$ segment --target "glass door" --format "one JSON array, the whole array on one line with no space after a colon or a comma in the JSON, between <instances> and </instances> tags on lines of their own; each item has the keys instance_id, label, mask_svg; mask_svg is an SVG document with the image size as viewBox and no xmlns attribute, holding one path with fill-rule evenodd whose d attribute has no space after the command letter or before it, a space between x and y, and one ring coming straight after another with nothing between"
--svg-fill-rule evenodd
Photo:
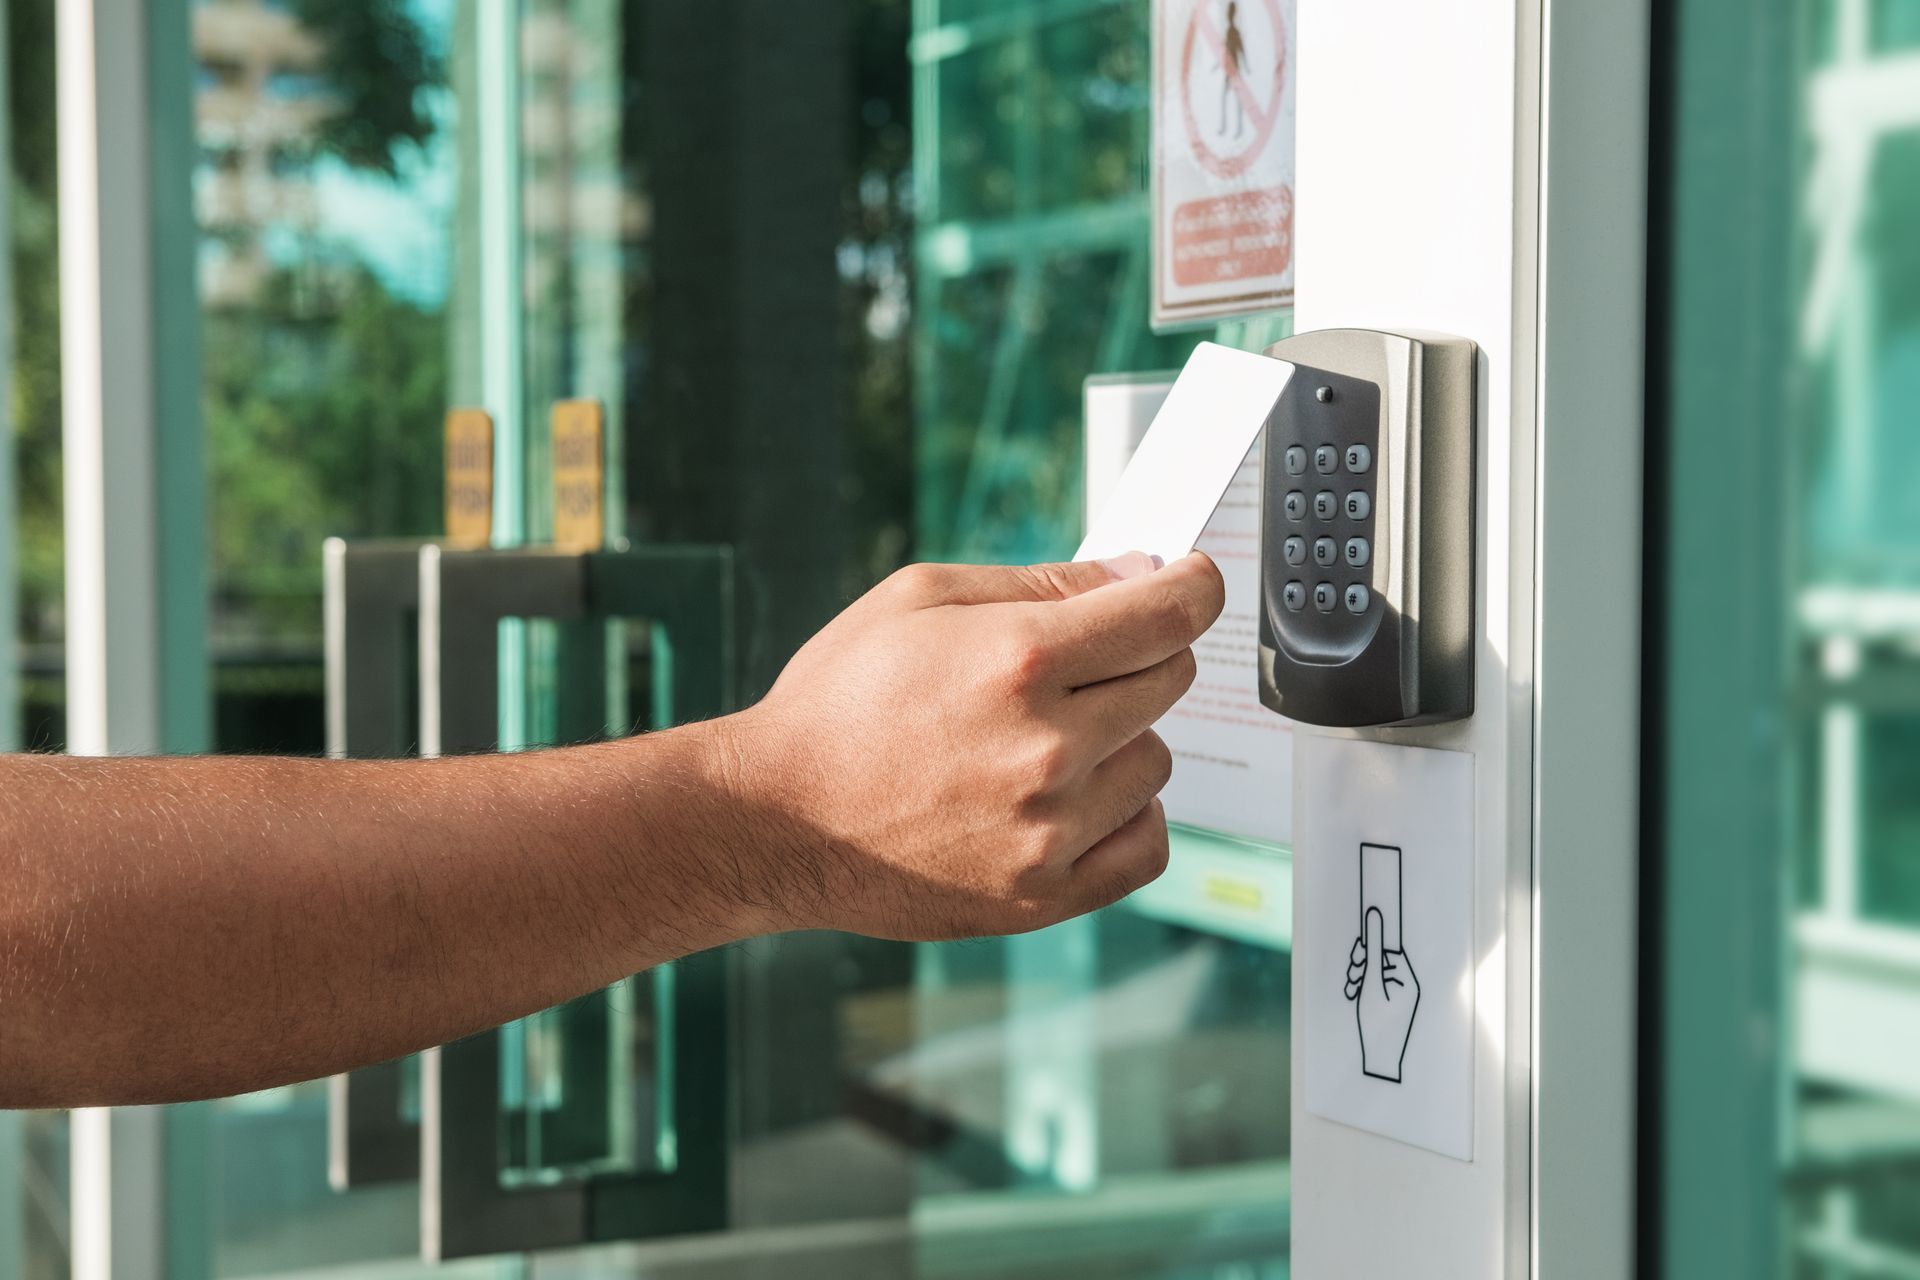
<instances>
[{"instance_id":1,"label":"glass door","mask_svg":"<svg viewBox=\"0 0 1920 1280\"><path fill-rule=\"evenodd\" d=\"M213 749L322 755L327 742L323 542L329 538L412 543L441 531L441 418L449 406L476 397L465 317L476 308L474 279L462 265L478 229L475 197L477 29L465 6L425 3L381 6L361 19L329 7L242 0L186 0L154 7L154 24L178 24L192 64L190 140L174 149L193 158L192 228L198 301L202 356L198 403L207 467ZM377 1070L362 1082L355 1133L326 1080L169 1111L169 1261L182 1275L236 1277L374 1266L402 1275L419 1256L418 1066L409 1062ZM385 727L355 724L362 754L405 755L418 751L417 717L402 713Z\"/></svg>"},{"instance_id":2,"label":"glass door","mask_svg":"<svg viewBox=\"0 0 1920 1280\"><path fill-rule=\"evenodd\" d=\"M1743 6L1692 0L1663 87L1672 139L1655 224L1671 268L1657 303L1667 368L1650 500L1672 543L1652 646L1665 675L1648 740L1663 856L1647 887L1659 930L1648 1016L1649 1161L1650 1264L1675 1277L1707 1267L1756 1276L1893 1276L1920 1266L1920 1067L1909 1043L1920 999L1920 476L1920 15L1910 6L1824 0L1775 6L1757 23ZM1687 498L1687 470L1721 454L1741 459L1697 505Z\"/></svg>"},{"instance_id":3,"label":"glass door","mask_svg":"<svg viewBox=\"0 0 1920 1280\"><path fill-rule=\"evenodd\" d=\"M621 6L606 0L524 0L514 13L421 2L395 7L387 38L362 48L316 8L201 0L192 10L200 68L202 279L214 520L222 748L320 751L324 560L346 661L342 737L379 753L530 746L720 710L764 691L794 648L855 595L911 559L1035 560L1070 555L1084 518L1082 393L1089 376L1165 372L1204 337L1254 349L1290 332L1286 314L1161 335L1146 322L1148 3ZM176 1220L196 1223L205 1275L403 1274L422 1247L488 1274L669 1274L978 1275L1245 1277L1284 1274L1289 1240L1289 968L1284 846L1191 829L1177 846L1189 888L1027 938L922 948L822 933L767 939L347 1081L325 1082L175 1112ZM552 407L561 400L597 403L605 430L605 550L597 557L554 554ZM496 429L494 551L440 546L440 420L456 404L487 408ZM387 134L346 133L327 105L345 84ZM367 61L399 48L417 84L388 95ZM264 102L287 136L265 141L235 124ZM719 586L712 628L688 621L688 601ZM267 480L302 523L279 530ZM499 696L434 700L436 682ZM271 648L244 685L228 669Z\"/></svg>"},{"instance_id":4,"label":"glass door","mask_svg":"<svg viewBox=\"0 0 1920 1280\"><path fill-rule=\"evenodd\" d=\"M528 0L484 7L429 0L361 7L204 0L192 4L205 433L210 461L218 747L320 752L329 655L345 705L370 692L356 586L387 574L374 643L389 646L382 752L523 749L722 711L761 695L796 648L858 593L912 559L1039 560L1070 555L1084 520L1088 379L1163 380L1203 338L1257 351L1294 329L1283 311L1167 334L1150 328L1150 0L852 0L826 5ZM1598 38L1609 70L1638 71L1633 6L1555 19L1553 118L1619 159L1591 191L1536 166L1586 150L1542 133L1544 64L1515 5L1487 1L1383 27L1360 10L1317 8L1300 46L1319 65L1300 146L1301 325L1443 329L1473 339L1481 353L1475 718L1379 735L1379 745L1470 756L1472 1061L1461 1066L1475 1147L1466 1159L1417 1152L1307 1112L1292 1081L1314 1046L1302 1024L1291 835L1181 827L1164 884L1094 917L1022 938L918 947L822 933L770 938L688 962L349 1083L305 1085L171 1113L170 1243L187 1275L411 1275L422 1252L482 1275L1152 1277L1205 1280L1382 1270L1523 1274L1533 1258L1588 1257L1562 1221L1619 1252L1628 1226L1632 856L1631 671L1613 659L1633 646L1638 565L1604 557L1587 532L1629 514L1637 492L1638 300L1601 285L1638 271L1639 188L1636 116L1568 70ZM491 545L458 546L442 536L442 421L455 405L485 409L494 427ZM583 412L599 425L604 470L588 487L605 516L585 546L555 547L567 428ZM1537 1092L1534 1059L1595 1069L1593 1091ZM1584 693L1537 685L1535 664L1587 672ZM1623 372L1596 390L1569 376L1585 361Z\"/></svg>"},{"instance_id":5,"label":"glass door","mask_svg":"<svg viewBox=\"0 0 1920 1280\"><path fill-rule=\"evenodd\" d=\"M1147 325L1149 231L1143 174L1150 6L1142 0L1087 4L629 7L530 4L523 106L529 408L592 383L620 440L613 502L634 549L723 544L735 557L738 686L745 698L767 688L792 650L858 592L910 559L1036 560L1071 555L1084 518L1082 393L1088 376L1174 369L1203 337L1256 347L1288 332L1285 315L1162 336ZM1269 1275L1284 1271L1288 1242L1288 966L1286 930L1248 924L1253 900L1285 919L1286 849L1198 831L1183 834L1179 857L1256 872L1195 875L1189 897L1137 903L1029 938L921 948L821 933L768 939L740 949L729 985L734 1042L724 1067L732 1194L722 1234L540 1257L543 1274L846 1275ZM587 226L605 229L600 252L583 246Z\"/></svg>"},{"instance_id":6,"label":"glass door","mask_svg":"<svg viewBox=\"0 0 1920 1280\"><path fill-rule=\"evenodd\" d=\"M1251 927L1262 895L1285 895L1290 870L1286 847L1188 828L1174 833L1173 868L1160 886L1102 914L1027 936L980 944L920 946L914 959L914 1044L881 1067L870 1087L935 1136L917 1162L914 1213L916 1275L1033 1275L1283 1275L1289 1232L1290 940L1286 928ZM1147 322L1152 249L1147 188L1152 6L1142 3L983 6L931 0L915 5L912 40L916 553L927 558L1018 562L1069 558L1079 540L1087 506L1086 379L1128 374L1168 380L1201 338L1256 349L1292 331L1285 312L1205 330L1156 335Z\"/></svg>"}]
</instances>

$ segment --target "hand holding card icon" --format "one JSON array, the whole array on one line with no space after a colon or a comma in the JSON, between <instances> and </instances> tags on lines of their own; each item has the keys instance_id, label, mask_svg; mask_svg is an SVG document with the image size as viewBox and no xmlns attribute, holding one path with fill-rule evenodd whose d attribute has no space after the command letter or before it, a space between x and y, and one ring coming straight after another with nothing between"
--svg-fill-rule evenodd
<instances>
[{"instance_id":1,"label":"hand holding card icon","mask_svg":"<svg viewBox=\"0 0 1920 1280\"><path fill-rule=\"evenodd\" d=\"M1361 1041L1363 1074L1398 1084L1420 996L1420 985L1405 951L1402 930L1401 849L1363 843L1360 862L1361 933L1350 950L1344 989L1345 998L1356 1005L1356 1019Z\"/></svg>"}]
</instances>

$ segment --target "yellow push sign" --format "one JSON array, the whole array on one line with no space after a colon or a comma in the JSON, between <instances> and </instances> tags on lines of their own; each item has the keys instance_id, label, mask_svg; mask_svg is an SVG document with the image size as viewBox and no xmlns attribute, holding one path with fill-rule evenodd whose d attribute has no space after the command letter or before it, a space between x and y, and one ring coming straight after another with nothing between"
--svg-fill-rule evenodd
<instances>
[{"instance_id":1,"label":"yellow push sign","mask_svg":"<svg viewBox=\"0 0 1920 1280\"><path fill-rule=\"evenodd\" d=\"M562 550L580 552L599 550L603 546L605 534L604 501L604 412L600 403L592 400L557 401L550 415L554 494L553 545Z\"/></svg>"},{"instance_id":2,"label":"yellow push sign","mask_svg":"<svg viewBox=\"0 0 1920 1280\"><path fill-rule=\"evenodd\" d=\"M490 545L493 505L493 425L490 415L481 409L457 408L448 412L445 423L445 527L447 544L457 549L480 549Z\"/></svg>"}]
</instances>

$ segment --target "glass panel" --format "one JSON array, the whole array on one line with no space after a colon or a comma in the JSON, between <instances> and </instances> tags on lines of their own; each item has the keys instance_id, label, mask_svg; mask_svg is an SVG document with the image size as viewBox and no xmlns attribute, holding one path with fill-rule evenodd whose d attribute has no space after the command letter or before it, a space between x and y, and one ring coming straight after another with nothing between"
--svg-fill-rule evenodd
<instances>
[{"instance_id":1,"label":"glass panel","mask_svg":"<svg viewBox=\"0 0 1920 1280\"><path fill-rule=\"evenodd\" d=\"M1920 529L1920 469L1920 236L1920 78L1912 67L1920 9L1898 0L1806 0L1759 24L1745 5L1689 0L1668 95L1671 160L1654 230L1668 245L1665 435L1655 432L1657 528L1667 530L1658 678L1666 847L1648 864L1664 921L1657 999L1662 1096L1660 1253L1668 1275L1888 1276L1920 1269L1920 1060L1903 1037L1920 1021Z\"/></svg>"},{"instance_id":2,"label":"glass panel","mask_svg":"<svg viewBox=\"0 0 1920 1280\"><path fill-rule=\"evenodd\" d=\"M626 980L600 992L546 1011L506 1028L501 1038L503 1124L500 1181L504 1188L546 1185L603 1174L672 1173L678 1165L672 1048L675 971L669 966Z\"/></svg>"},{"instance_id":3,"label":"glass panel","mask_svg":"<svg viewBox=\"0 0 1920 1280\"><path fill-rule=\"evenodd\" d=\"M0 1271L23 1280L66 1280L71 1273L70 1174L67 1115L63 1112L0 1112Z\"/></svg>"},{"instance_id":4,"label":"glass panel","mask_svg":"<svg viewBox=\"0 0 1920 1280\"><path fill-rule=\"evenodd\" d=\"M764 691L793 649L854 595L909 558L1042 559L1070 553L1081 525L1081 385L1089 374L1175 368L1203 335L1252 347L1285 333L1285 318L1168 336L1147 329L1146 0L635 6L604 0L524 0L517 62L523 447L502 483L523 486L530 542L549 533L546 413L556 398L593 397L607 408L614 534L642 545L725 544L735 556L739 688ZM1127 906L1027 938L925 948L813 933L740 947L729 1013L743 1040L721 1064L733 1145L731 1222L739 1228L904 1221L882 1274L1281 1275L1288 1226L1288 953ZM425 68L451 61L453 91L431 79L408 95L425 122L368 104L406 140L390 150L320 128L338 58L326 7L202 0L196 32L235 19L294 25L280 44L206 42L201 60L209 390L224 747L304 749L313 694L319 535L430 532L437 520L438 417L449 400L477 395L474 280L507 246L479 242L470 217L477 139L466 91L474 76L470 7L417 1L388 8L424 36ZM673 976L662 972L519 1023L501 1038L503 1184L523 1187L607 1171L672 1171L686 1156L670 1123ZM236 1276L405 1255L412 1241L413 1188L325 1191L319 1086L300 1086L181 1114L207 1127L216 1273ZM652 628L528 622L505 632L525 681L514 745L564 741L652 718L673 657ZM270 145L219 124L249 92L312 133ZM269 714L225 674L247 653L261 656L247 687L282 699ZM412 238L403 254L366 230L390 224ZM234 192L274 192L269 218Z\"/></svg>"},{"instance_id":5,"label":"glass panel","mask_svg":"<svg viewBox=\"0 0 1920 1280\"><path fill-rule=\"evenodd\" d=\"M916 1274L1024 1274L1042 1258L1071 1259L1073 1275L1283 1275L1288 1251L1288 954L1152 918L1131 904L1038 934L982 944L920 948L915 965L913 1047L874 1068L872 1081L924 1134L915 1170ZM918 102L938 102L938 116L915 118L916 172L938 180L919 200L916 421L919 440L919 554L933 559L1037 560L1071 555L1082 524L1081 393L1088 374L1176 368L1200 336L1251 346L1284 334L1285 325L1230 326L1215 334L1155 335L1147 329L1148 216L1141 182L1147 130L1147 3L924 5L914 44Z\"/></svg>"},{"instance_id":6,"label":"glass panel","mask_svg":"<svg viewBox=\"0 0 1920 1280\"><path fill-rule=\"evenodd\" d=\"M413 0L345 7L303 0L194 0L189 9L197 71L194 105L203 413L208 471L216 746L220 751L318 755L323 749L321 540L428 535L441 527L441 420L454 397L455 315L473 286L459 275L456 247L474 214L461 178L462 135L473 128L453 90L472 55L471 22L448 0ZM247 1276L418 1257L419 1189L410 1182L337 1193L328 1186L327 1083L315 1082L173 1111L168 1132L181 1168L172 1206L183 1253L213 1276ZM418 1120L418 1072L409 1064L399 1120Z\"/></svg>"},{"instance_id":7,"label":"glass panel","mask_svg":"<svg viewBox=\"0 0 1920 1280\"><path fill-rule=\"evenodd\" d=\"M741 679L748 695L767 687L789 653L851 596L909 558L1042 559L1070 553L1080 533L1081 385L1090 373L1175 368L1202 335L1253 346L1285 334L1285 320L1159 337L1147 329L1146 0L1051 3L627 6L539 0L529 5L522 94L530 436L556 396L601 398L622 436L625 532L638 543L727 543L739 574ZM908 1217L918 1243L822 1274L1024 1274L1041 1264L1070 1275L1263 1276L1284 1271L1287 1233L1288 957L1283 949L1211 934L1124 908L1024 939L919 948L827 934L766 939L739 950L732 1019L744 1036L728 1069L734 1145L732 1221L741 1228ZM536 1025L510 1053L525 1099L541 1097L547 1030ZM579 1256L581 1273L630 1274L634 1253ZM743 1239L740 1274L765 1264Z\"/></svg>"},{"instance_id":8,"label":"glass panel","mask_svg":"<svg viewBox=\"0 0 1920 1280\"><path fill-rule=\"evenodd\" d=\"M0 296L7 308L0 371L6 426L0 433L0 750L59 751L64 745L64 662L59 325L56 223L56 119L46 107L54 98L53 4L14 1L0 4L6 120L0 155L8 180L5 208L0 208ZM65 1280L71 1270L68 1120L65 1112L0 1113L0 1273L28 1280Z\"/></svg>"},{"instance_id":9,"label":"glass panel","mask_svg":"<svg viewBox=\"0 0 1920 1280\"><path fill-rule=\"evenodd\" d=\"M633 346L625 335L636 322L632 285L643 250L644 203L625 179L639 125L625 78L631 22L615 0L525 0L519 25L521 270L524 299L524 478L528 542L545 542L553 529L550 412L556 401L591 398L604 407L609 545L622 538L621 457L629 404L624 381ZM501 1035L502 1184L509 1187L548 1184L602 1173L672 1172L675 1153L670 1069L673 973L663 969L511 1025ZM672 723L651 713L670 710L653 685L656 629L643 623L529 621L526 631L529 744L548 744Z\"/></svg>"},{"instance_id":10,"label":"glass panel","mask_svg":"<svg viewBox=\"0 0 1920 1280\"><path fill-rule=\"evenodd\" d=\"M449 5L377 5L365 21L339 17L325 5L201 0L192 7L194 51L202 71L194 112L201 159L195 174L205 366L203 404L210 483L217 747L225 751L321 752L320 545L324 537L425 536L441 522L440 424L450 393L448 312L456 190L456 117L444 70L453 35Z\"/></svg>"},{"instance_id":11,"label":"glass panel","mask_svg":"<svg viewBox=\"0 0 1920 1280\"><path fill-rule=\"evenodd\" d=\"M1914 428L1920 385L1920 109L1920 77L1898 73L1920 34L1914 5L1874 4L1869 15L1843 2L1833 5L1835 45L1803 72L1814 146L1800 207L1821 210L1801 225L1813 274L1799 300L1803 375L1814 389L1803 422L1807 464L1793 491L1805 514L1794 601L1799 624L1796 683L1809 706L1792 747L1820 761L1803 798L1820 867L1818 890L1796 909L1785 1012L1795 1043L1789 1079L1789 1169L1781 1205L1789 1243L1782 1263L1793 1274L1830 1274L1839 1269L1920 1265L1920 1180L1908 1165L1920 1148L1920 1065L1888 1044L1888 1031L1920 1015L1920 709L1912 694L1920 683L1920 435ZM1860 95L1868 82L1888 86L1879 103Z\"/></svg>"},{"instance_id":12,"label":"glass panel","mask_svg":"<svg viewBox=\"0 0 1920 1280\"><path fill-rule=\"evenodd\" d=\"M60 345L56 221L56 147L54 114L44 105L53 101L53 5L18 1L6 4L7 157L10 161L9 205L1 219L9 249L3 279L11 299L5 386L9 430L0 467L0 511L8 527L0 528L0 610L5 630L0 655L0 749L61 750L64 746L64 582L61 484Z\"/></svg>"}]
</instances>

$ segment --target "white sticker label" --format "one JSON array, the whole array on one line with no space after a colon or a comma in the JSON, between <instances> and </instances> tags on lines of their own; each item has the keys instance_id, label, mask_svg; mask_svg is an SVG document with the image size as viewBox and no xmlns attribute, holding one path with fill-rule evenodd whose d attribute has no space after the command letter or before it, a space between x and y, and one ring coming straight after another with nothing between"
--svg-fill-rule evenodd
<instances>
[{"instance_id":1,"label":"white sticker label","mask_svg":"<svg viewBox=\"0 0 1920 1280\"><path fill-rule=\"evenodd\" d=\"M1474 929L1473 888L1473 759L1467 754L1314 736L1299 737L1296 757L1294 929L1295 1008L1299 1015L1307 1112L1465 1161L1473 1159Z\"/></svg>"}]
</instances>

